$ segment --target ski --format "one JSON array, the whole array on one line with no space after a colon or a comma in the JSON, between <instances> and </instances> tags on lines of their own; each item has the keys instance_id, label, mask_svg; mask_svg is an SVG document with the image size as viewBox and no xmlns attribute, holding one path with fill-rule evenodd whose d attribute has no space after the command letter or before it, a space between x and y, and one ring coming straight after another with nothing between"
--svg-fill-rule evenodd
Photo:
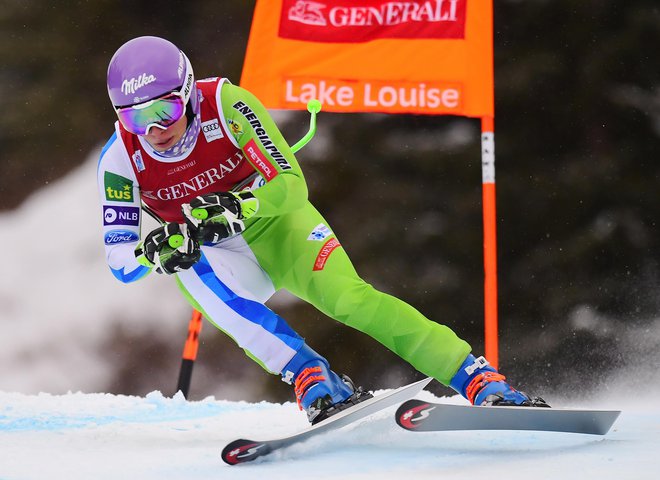
<instances>
[{"instance_id":1,"label":"ski","mask_svg":"<svg viewBox=\"0 0 660 480\"><path fill-rule=\"evenodd\" d=\"M414 397L433 379L427 378L425 379L373 397L344 410L313 426L289 436L268 440L255 440L239 439L231 442L225 446L222 452L222 458L228 465L234 465L251 461L276 451L304 441L312 437L331 431L336 430L379 411Z\"/></svg>"},{"instance_id":2,"label":"ski","mask_svg":"<svg viewBox=\"0 0 660 480\"><path fill-rule=\"evenodd\" d=\"M397 410L395 419L398 425L405 429L418 432L464 430L530 430L605 435L619 416L620 411L506 406L484 406L456 405L425 402L413 399L405 402Z\"/></svg>"}]
</instances>

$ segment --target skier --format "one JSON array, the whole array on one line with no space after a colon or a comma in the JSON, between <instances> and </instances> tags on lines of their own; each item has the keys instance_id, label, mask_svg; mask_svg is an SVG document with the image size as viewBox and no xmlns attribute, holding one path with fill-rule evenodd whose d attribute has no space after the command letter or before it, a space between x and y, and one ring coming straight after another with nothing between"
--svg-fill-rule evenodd
<instances>
[{"instance_id":1,"label":"skier","mask_svg":"<svg viewBox=\"0 0 660 480\"><path fill-rule=\"evenodd\" d=\"M294 385L297 402L313 424L369 396L347 378L332 371L326 359L314 350L283 319L264 305L276 290L285 289L337 320L373 337L422 372L451 387L475 405L507 405L546 406L542 399L532 398L512 388L484 358L471 355L471 347L447 327L431 321L407 303L373 288L359 277L331 227L309 201L306 183L296 158L263 105L251 93L222 78L195 79L190 61L173 43L158 37L137 37L120 47L110 61L107 77L108 92L118 119L114 133L103 149L98 168L98 182L103 214L106 260L112 272L122 283L137 281L153 271L173 276L191 305L230 337L267 371ZM142 205L161 219L162 225L143 236L140 229Z\"/></svg>"}]
</instances>

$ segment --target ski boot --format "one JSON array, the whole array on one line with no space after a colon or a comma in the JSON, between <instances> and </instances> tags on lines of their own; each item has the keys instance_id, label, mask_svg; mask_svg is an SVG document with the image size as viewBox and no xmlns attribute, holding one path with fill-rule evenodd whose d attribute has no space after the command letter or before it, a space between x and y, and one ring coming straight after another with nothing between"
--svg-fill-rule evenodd
<instances>
[{"instance_id":1,"label":"ski boot","mask_svg":"<svg viewBox=\"0 0 660 480\"><path fill-rule=\"evenodd\" d=\"M538 397L531 398L526 394L513 388L505 381L505 377L492 367L484 357L475 358L470 353L450 382L450 386L474 405L491 406L517 406L540 407L550 407L542 398Z\"/></svg>"},{"instance_id":2,"label":"ski boot","mask_svg":"<svg viewBox=\"0 0 660 480\"><path fill-rule=\"evenodd\" d=\"M306 411L308 419L312 425L316 424L343 410L372 397L370 393L363 391L361 387L356 388L354 384L347 375L338 375L329 369L328 361L305 344L304 344L285 367L282 373L282 380L287 383L295 385L295 394L299 408Z\"/></svg>"}]
</instances>

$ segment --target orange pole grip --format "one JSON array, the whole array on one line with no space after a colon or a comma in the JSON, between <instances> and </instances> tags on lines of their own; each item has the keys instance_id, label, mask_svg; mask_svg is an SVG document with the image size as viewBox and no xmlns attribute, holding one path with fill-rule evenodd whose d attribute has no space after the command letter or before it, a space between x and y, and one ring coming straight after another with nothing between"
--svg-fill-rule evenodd
<instances>
[{"instance_id":1,"label":"orange pole grip","mask_svg":"<svg viewBox=\"0 0 660 480\"><path fill-rule=\"evenodd\" d=\"M194 308L189 324L188 335L184 347L182 359L192 361L196 360L199 344L199 337L202 326L202 314Z\"/></svg>"}]
</instances>

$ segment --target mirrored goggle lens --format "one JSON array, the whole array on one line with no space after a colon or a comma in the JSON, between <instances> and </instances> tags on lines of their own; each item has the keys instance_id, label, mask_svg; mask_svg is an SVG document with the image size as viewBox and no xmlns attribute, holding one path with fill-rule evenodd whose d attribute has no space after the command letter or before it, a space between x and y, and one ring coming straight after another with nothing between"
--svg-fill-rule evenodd
<instances>
[{"instance_id":1,"label":"mirrored goggle lens","mask_svg":"<svg viewBox=\"0 0 660 480\"><path fill-rule=\"evenodd\" d=\"M139 135L145 135L152 126L158 126L166 128L170 126L182 117L185 111L185 105L183 100L178 94L168 94L167 96L147 102L143 104L118 109L117 114L124 127L130 132Z\"/></svg>"}]
</instances>

